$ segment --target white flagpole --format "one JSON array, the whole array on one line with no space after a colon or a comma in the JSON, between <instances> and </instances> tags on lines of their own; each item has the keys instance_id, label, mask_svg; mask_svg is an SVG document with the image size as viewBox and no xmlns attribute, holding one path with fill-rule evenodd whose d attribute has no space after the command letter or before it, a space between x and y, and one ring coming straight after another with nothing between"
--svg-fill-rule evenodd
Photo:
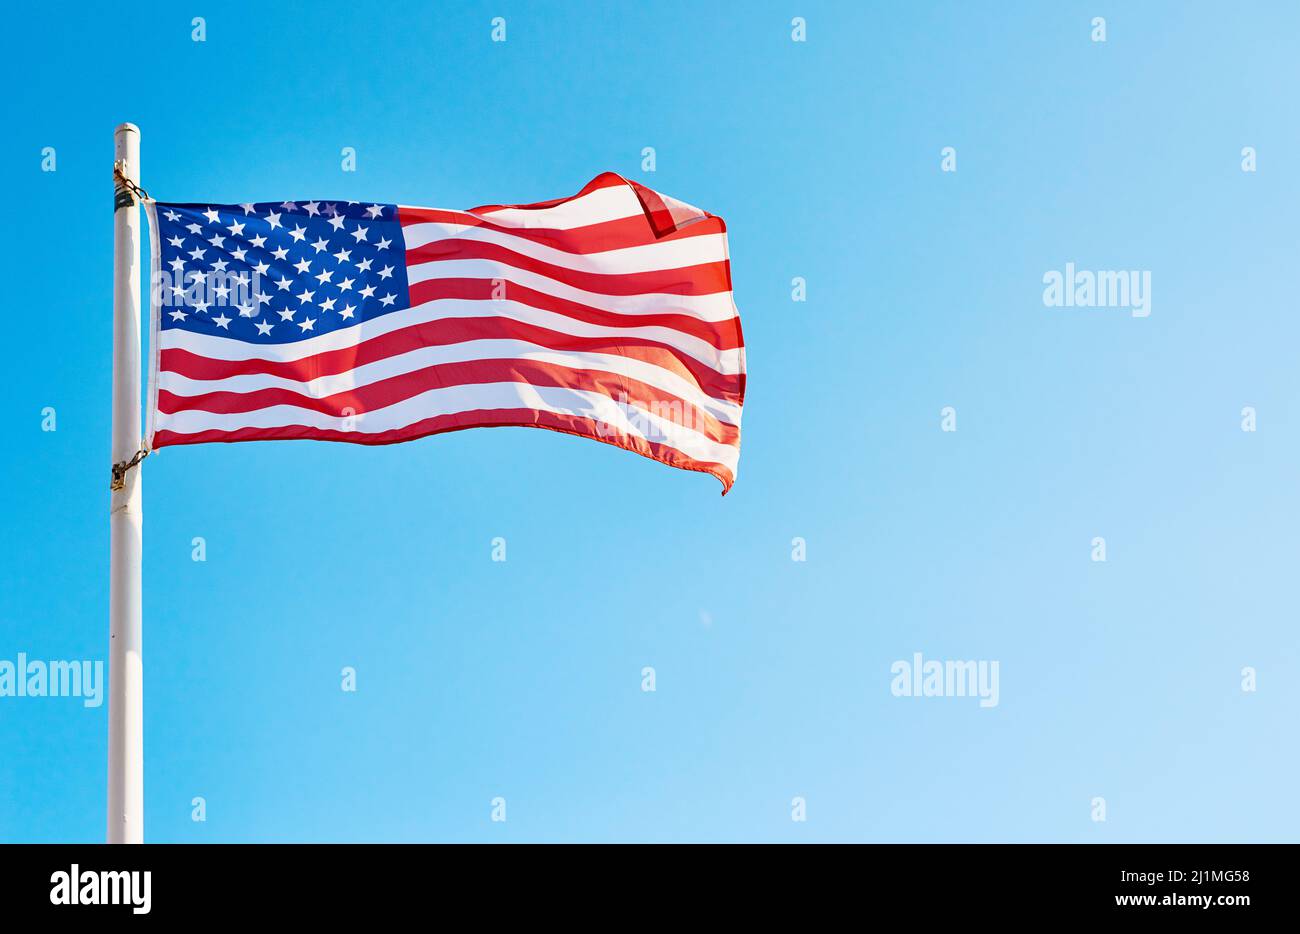
<instances>
[{"instance_id":1,"label":"white flagpole","mask_svg":"<svg viewBox=\"0 0 1300 934\"><path fill-rule=\"evenodd\" d=\"M139 187L139 128L126 122L115 129L114 291L112 459L110 592L110 654L107 843L143 843L143 691L141 641L142 606L141 601L142 525L141 472L135 458L141 447L140 224L137 194L117 176L119 171L132 186Z\"/></svg>"}]
</instances>

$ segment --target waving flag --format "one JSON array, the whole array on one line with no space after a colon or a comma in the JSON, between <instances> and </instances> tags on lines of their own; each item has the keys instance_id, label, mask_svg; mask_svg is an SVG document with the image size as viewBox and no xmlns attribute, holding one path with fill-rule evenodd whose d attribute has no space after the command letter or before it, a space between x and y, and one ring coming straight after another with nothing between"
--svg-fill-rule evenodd
<instances>
[{"instance_id":1,"label":"waving flag","mask_svg":"<svg viewBox=\"0 0 1300 934\"><path fill-rule=\"evenodd\" d=\"M737 470L746 369L740 322L732 297L726 231L722 219L607 172L570 198L528 205L490 206L461 211L350 202L296 201L234 205L148 203L153 246L153 314L149 446L298 438L386 445L459 429L489 426L537 426L610 443L672 466L713 474L729 489Z\"/></svg>"}]
</instances>

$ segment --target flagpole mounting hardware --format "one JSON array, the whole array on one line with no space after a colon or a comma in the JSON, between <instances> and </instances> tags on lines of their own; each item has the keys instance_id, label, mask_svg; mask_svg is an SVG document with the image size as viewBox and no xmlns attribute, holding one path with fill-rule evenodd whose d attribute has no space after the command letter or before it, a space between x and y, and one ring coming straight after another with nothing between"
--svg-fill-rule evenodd
<instances>
[{"instance_id":1,"label":"flagpole mounting hardware","mask_svg":"<svg viewBox=\"0 0 1300 934\"><path fill-rule=\"evenodd\" d=\"M153 200L149 195L146 190L127 177L124 171L125 167L124 159L114 163L113 174L119 201L123 198L124 193L129 193L144 202L149 202ZM127 205L132 202L128 198Z\"/></svg>"},{"instance_id":2,"label":"flagpole mounting hardware","mask_svg":"<svg viewBox=\"0 0 1300 934\"><path fill-rule=\"evenodd\" d=\"M130 460L117 463L112 466L110 490L116 492L124 489L126 474L129 470L137 466L150 453L148 449L141 447Z\"/></svg>"}]
</instances>

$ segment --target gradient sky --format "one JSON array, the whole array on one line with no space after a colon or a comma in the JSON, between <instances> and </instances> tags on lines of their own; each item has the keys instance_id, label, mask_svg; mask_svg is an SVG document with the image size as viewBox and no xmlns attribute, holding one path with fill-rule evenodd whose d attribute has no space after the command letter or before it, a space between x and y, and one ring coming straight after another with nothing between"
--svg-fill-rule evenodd
<instances>
[{"instance_id":1,"label":"gradient sky","mask_svg":"<svg viewBox=\"0 0 1300 934\"><path fill-rule=\"evenodd\" d=\"M352 199L458 208L568 196L604 169L618 172L726 218L750 370L739 480L725 500L716 481L573 437L526 429L474 430L379 449L301 441L169 448L144 464L146 839L154 841L1256 841L1297 839L1297 576L1300 443L1295 282L1300 10L1292 3L798 3L248 4L24 7L3 39L10 212L0 231L5 264L8 432L0 467L0 658L107 659L112 128L126 119L142 127L143 184L161 201ZM0 698L0 841L98 841L104 836L107 712L68 698ZM1000 702L891 696L890 664L913 655L1000 662ZM1043 274L1065 267L1151 271L1151 313L1043 306ZM191 42L191 16L207 15L205 43ZM507 42L490 42L491 17L507 18ZM957 148L957 172L940 172L942 147ZM807 42L791 42L791 17L807 18ZM342 667L357 668L358 692L340 690ZM1107 18L1107 42L1091 42L1093 16ZM958 431L940 431L942 407L956 408ZM357 172L340 171L341 148L357 150ZM1242 407L1256 407L1258 431L1241 431ZM807 302L790 301L793 277L807 279ZM642 667L657 669L657 692L641 691ZM1241 171L1244 146L1257 149L1258 172ZM807 799L807 822L791 821L793 797ZM656 147L657 172L641 171L644 146ZM207 799L207 821L190 820L193 797ZM43 148L55 147L58 171L41 172ZM1107 562L1091 561L1093 537L1106 538ZM495 796L507 799L507 822L490 820ZM1242 692L1244 667L1258 670L1258 691ZM496 536L507 539L507 562L490 561ZM206 539L207 561L191 561L193 537ZM807 540L807 561L791 561L793 538Z\"/></svg>"}]
</instances>

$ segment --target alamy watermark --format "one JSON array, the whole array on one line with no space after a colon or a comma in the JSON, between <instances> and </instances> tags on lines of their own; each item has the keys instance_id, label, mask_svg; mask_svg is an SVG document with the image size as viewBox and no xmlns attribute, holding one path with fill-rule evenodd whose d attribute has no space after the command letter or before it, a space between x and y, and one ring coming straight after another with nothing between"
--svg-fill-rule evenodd
<instances>
[{"instance_id":1,"label":"alamy watermark","mask_svg":"<svg viewBox=\"0 0 1300 934\"><path fill-rule=\"evenodd\" d=\"M616 404L626 417L626 425L634 434L654 442L666 442L671 440L675 434L674 427L680 427L707 435L710 420L699 407L676 398L647 400L630 399L625 392L620 392ZM623 431L624 427L606 422L599 410L584 413L595 422L594 430L600 438L614 436Z\"/></svg>"},{"instance_id":2,"label":"alamy watermark","mask_svg":"<svg viewBox=\"0 0 1300 934\"><path fill-rule=\"evenodd\" d=\"M151 278L151 297L155 305L174 306L182 317L186 308L202 313L213 307L237 309L243 317L255 317L263 304L271 300L270 294L262 289L261 270L231 272L221 268L208 271L185 270L178 260L174 260L172 269L158 269Z\"/></svg>"},{"instance_id":3,"label":"alamy watermark","mask_svg":"<svg viewBox=\"0 0 1300 934\"><path fill-rule=\"evenodd\" d=\"M1131 309L1132 318L1145 318L1151 314L1151 270L1076 270L1074 263L1068 262L1063 271L1049 270L1043 276L1044 289L1043 302L1046 307L1110 307Z\"/></svg>"},{"instance_id":4,"label":"alamy watermark","mask_svg":"<svg viewBox=\"0 0 1300 934\"><path fill-rule=\"evenodd\" d=\"M81 697L85 708L97 708L103 703L104 677L103 660L29 660L25 652L19 652L15 661L0 658L0 698L17 697Z\"/></svg>"},{"instance_id":5,"label":"alamy watermark","mask_svg":"<svg viewBox=\"0 0 1300 934\"><path fill-rule=\"evenodd\" d=\"M50 877L51 889L49 898L52 905L91 906L130 906L135 915L149 914L151 908L151 870L98 871L82 869L78 863L72 863L68 871L55 871Z\"/></svg>"},{"instance_id":6,"label":"alamy watermark","mask_svg":"<svg viewBox=\"0 0 1300 934\"><path fill-rule=\"evenodd\" d=\"M978 697L981 709L997 707L1000 699L999 680L999 662L995 660L924 660L921 652L915 652L911 660L897 660L891 664L890 670L894 677L889 688L894 697Z\"/></svg>"}]
</instances>

